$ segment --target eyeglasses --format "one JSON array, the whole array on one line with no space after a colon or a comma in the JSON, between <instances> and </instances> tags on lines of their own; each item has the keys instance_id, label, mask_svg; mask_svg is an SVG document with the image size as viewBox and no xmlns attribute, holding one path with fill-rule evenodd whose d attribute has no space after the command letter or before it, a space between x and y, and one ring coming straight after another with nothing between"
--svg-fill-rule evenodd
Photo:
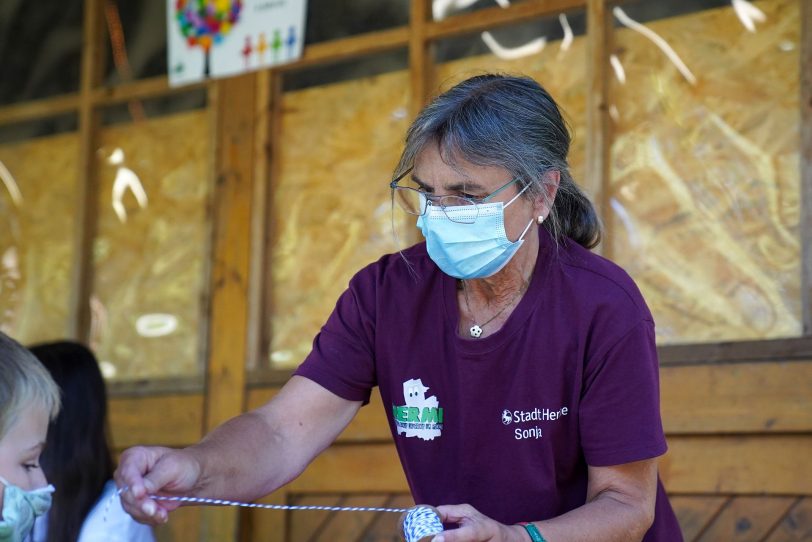
<instances>
[{"instance_id":1,"label":"eyeglasses","mask_svg":"<svg viewBox=\"0 0 812 542\"><path fill-rule=\"evenodd\" d=\"M472 224L478 219L479 205L485 203L491 198L519 180L514 179L506 183L490 194L482 198L473 198L454 195L437 196L415 188L397 185L405 176L411 172L413 168L410 168L389 183L392 190L392 196L402 210L412 215L421 216L426 214L429 205L434 206L439 206L451 221L459 223Z\"/></svg>"}]
</instances>

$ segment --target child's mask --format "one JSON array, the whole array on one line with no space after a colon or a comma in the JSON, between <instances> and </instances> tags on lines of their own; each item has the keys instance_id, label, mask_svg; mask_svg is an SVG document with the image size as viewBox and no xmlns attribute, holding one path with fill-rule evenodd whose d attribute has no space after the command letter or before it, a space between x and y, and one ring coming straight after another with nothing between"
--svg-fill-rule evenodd
<instances>
[{"instance_id":1,"label":"child's mask","mask_svg":"<svg viewBox=\"0 0 812 542\"><path fill-rule=\"evenodd\" d=\"M31 491L26 491L19 487L12 484L0 476L0 480L5 486L3 495L2 518L0 522L0 542L21 542L30 534L36 518L46 513L51 506L53 489L55 488L51 485Z\"/></svg>"}]
</instances>

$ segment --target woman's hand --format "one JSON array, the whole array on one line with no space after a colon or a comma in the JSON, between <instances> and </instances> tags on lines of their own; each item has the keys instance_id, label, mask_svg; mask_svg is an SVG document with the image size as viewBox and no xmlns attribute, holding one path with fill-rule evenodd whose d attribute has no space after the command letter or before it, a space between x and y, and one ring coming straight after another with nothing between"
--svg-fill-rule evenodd
<instances>
[{"instance_id":1,"label":"woman's hand","mask_svg":"<svg viewBox=\"0 0 812 542\"><path fill-rule=\"evenodd\" d=\"M151 495L190 495L198 484L202 469L200 463L190 451L158 447L135 447L124 451L114 477L119 488L124 487L129 488L120 495L124 509L135 519L140 522L154 525L167 522L168 513L180 506L179 502L156 500L149 497Z\"/></svg>"},{"instance_id":2,"label":"woman's hand","mask_svg":"<svg viewBox=\"0 0 812 542\"><path fill-rule=\"evenodd\" d=\"M436 507L443 523L455 523L460 525L459 529L446 531L434 538L434 542L526 542L530 539L523 527L516 525L505 525L485 516L468 504L450 505Z\"/></svg>"}]
</instances>

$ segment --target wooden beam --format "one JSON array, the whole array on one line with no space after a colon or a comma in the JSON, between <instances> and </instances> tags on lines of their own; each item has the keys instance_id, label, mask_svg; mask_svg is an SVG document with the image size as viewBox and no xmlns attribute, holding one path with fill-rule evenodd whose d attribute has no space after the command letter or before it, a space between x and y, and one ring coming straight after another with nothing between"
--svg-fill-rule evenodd
<instances>
[{"instance_id":1,"label":"wooden beam","mask_svg":"<svg viewBox=\"0 0 812 542\"><path fill-rule=\"evenodd\" d=\"M112 398L121 398L144 397L169 394L202 394L204 390L204 379L202 374L191 377L152 378L139 380L124 380L107 382L107 388L108 396ZM207 335L201 338L202 343L207 340Z\"/></svg>"},{"instance_id":2,"label":"wooden beam","mask_svg":"<svg viewBox=\"0 0 812 542\"><path fill-rule=\"evenodd\" d=\"M812 361L800 362L753 363L670 367L661 369L661 410L666 432L669 436L683 434L767 433L790 432L812 433Z\"/></svg>"},{"instance_id":3,"label":"wooden beam","mask_svg":"<svg viewBox=\"0 0 812 542\"><path fill-rule=\"evenodd\" d=\"M300 68L341 61L361 56L366 56L405 47L409 44L410 30L408 26L403 26L390 29L366 33L350 37L318 43L305 47L301 58L295 62L275 67L274 70L283 72L295 70Z\"/></svg>"},{"instance_id":4,"label":"wooden beam","mask_svg":"<svg viewBox=\"0 0 812 542\"><path fill-rule=\"evenodd\" d=\"M661 407L663 420L667 435L691 434L798 433L812 433L812 360L795 362L755 363L669 367L661 369ZM392 441L386 412L377 389L372 392L369 405L362 408L338 439L340 443L383 442ZM255 409L269 401L278 392L278 387L253 388L248 392L247 409Z\"/></svg>"},{"instance_id":5,"label":"wooden beam","mask_svg":"<svg viewBox=\"0 0 812 542\"><path fill-rule=\"evenodd\" d=\"M28 121L77 111L80 103L80 96L77 94L71 94L5 106L0 108L0 125Z\"/></svg>"},{"instance_id":6,"label":"wooden beam","mask_svg":"<svg viewBox=\"0 0 812 542\"><path fill-rule=\"evenodd\" d=\"M426 35L427 27L431 12L431 5L429 0L413 0L410 4L410 27L411 31L409 41L410 101L410 118L414 118L424 106L429 95L433 77L433 55Z\"/></svg>"},{"instance_id":7,"label":"wooden beam","mask_svg":"<svg viewBox=\"0 0 812 542\"><path fill-rule=\"evenodd\" d=\"M800 232L802 244L802 266L801 291L803 335L807 337L812 336L812 2L801 2L801 49L799 66L801 81L800 89L801 119L800 161L801 173L801 209Z\"/></svg>"},{"instance_id":8,"label":"wooden beam","mask_svg":"<svg viewBox=\"0 0 812 542\"><path fill-rule=\"evenodd\" d=\"M101 0L86 0L84 4L83 35L79 104L79 152L75 231L74 235L69 300L69 317L66 326L67 337L86 343L89 338L91 318L89 302L93 287L93 246L98 214L98 189L96 179L96 143L99 126L99 119L92 100L92 93L101 76L103 62L101 45L103 36Z\"/></svg>"},{"instance_id":9,"label":"wooden beam","mask_svg":"<svg viewBox=\"0 0 812 542\"><path fill-rule=\"evenodd\" d=\"M132 446L141 445L185 446L195 443L202 437L203 399L202 393L192 395L172 395L132 398L114 398L109 401L109 417L112 441L115 449L122 450Z\"/></svg>"},{"instance_id":10,"label":"wooden beam","mask_svg":"<svg viewBox=\"0 0 812 542\"><path fill-rule=\"evenodd\" d=\"M604 239L610 238L611 233L606 230L610 222L608 218L610 210L609 201L611 146L611 126L608 112L609 104L609 88L608 65L612 27L605 0L587 0L587 103L586 156L584 188L593 201L604 224ZM601 243L597 248L597 252L609 256L610 243Z\"/></svg>"},{"instance_id":11,"label":"wooden beam","mask_svg":"<svg viewBox=\"0 0 812 542\"><path fill-rule=\"evenodd\" d=\"M673 436L668 439L669 451L660 461L660 473L668 493L719 494L812 495L812 477L803 475L812 449L812 434L799 435L727 436Z\"/></svg>"},{"instance_id":12,"label":"wooden beam","mask_svg":"<svg viewBox=\"0 0 812 542\"><path fill-rule=\"evenodd\" d=\"M670 451L660 460L660 472L668 492L678 494L717 494L812 495L812 478L800 475L802 467L807 463L812 440L812 434L737 437L727 436L680 436L669 438ZM350 493L407 492L408 488L394 444L338 444L327 449L311 463L301 476L288 485L289 493L309 493L332 492Z\"/></svg>"},{"instance_id":13,"label":"wooden beam","mask_svg":"<svg viewBox=\"0 0 812 542\"><path fill-rule=\"evenodd\" d=\"M734 363L746 361L761 362L767 362L812 359L812 336L790 339L760 340L699 344L673 345L666 345L658 347L658 353L661 364L666 366L705 363L718 363L723 362Z\"/></svg>"},{"instance_id":14,"label":"wooden beam","mask_svg":"<svg viewBox=\"0 0 812 542\"><path fill-rule=\"evenodd\" d=\"M524 2L512 4L509 8L493 7L475 11L467 14L455 15L441 21L429 23L426 32L426 37L433 40L486 30L517 23L530 19L548 16L585 7L587 3L585 0L529 0Z\"/></svg>"},{"instance_id":15,"label":"wooden beam","mask_svg":"<svg viewBox=\"0 0 812 542\"><path fill-rule=\"evenodd\" d=\"M218 88L213 106L217 111L216 180L213 215L214 219L213 261L211 285L211 308L209 328L209 358L207 366L207 391L205 405L204 432L208 432L227 420L241 413L243 408L245 388L246 332L248 309L247 295L250 258L251 207L254 150L253 143L256 99L256 73L220 80L215 83ZM201 540L236 540L238 516L237 510L213 507L204 509L202 516Z\"/></svg>"},{"instance_id":16,"label":"wooden beam","mask_svg":"<svg viewBox=\"0 0 812 542\"><path fill-rule=\"evenodd\" d=\"M193 83L178 87L170 87L167 76L159 76L125 83L111 87L99 87L94 90L92 98L97 105L109 105L136 100L146 99L170 95L207 87L213 83L209 80Z\"/></svg>"},{"instance_id":17,"label":"wooden beam","mask_svg":"<svg viewBox=\"0 0 812 542\"><path fill-rule=\"evenodd\" d=\"M265 353L267 348L270 307L271 289L269 268L270 262L270 217L272 212L270 183L275 178L278 167L279 124L281 115L282 79L279 71L263 70L257 74L257 115L254 138L255 154L254 187L251 232L251 258L248 295L249 309L247 336L248 347L247 370L253 371L265 366Z\"/></svg>"}]
</instances>

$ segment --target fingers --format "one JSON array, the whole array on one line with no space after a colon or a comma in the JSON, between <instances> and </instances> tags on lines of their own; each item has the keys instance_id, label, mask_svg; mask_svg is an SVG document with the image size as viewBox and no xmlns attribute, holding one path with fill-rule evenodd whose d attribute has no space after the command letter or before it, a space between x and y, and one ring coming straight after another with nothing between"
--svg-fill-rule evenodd
<instances>
[{"instance_id":1,"label":"fingers","mask_svg":"<svg viewBox=\"0 0 812 542\"><path fill-rule=\"evenodd\" d=\"M148 471L149 467L148 452L146 448L136 447L127 450L122 454L119 465L114 475L116 483L119 488L126 487L131 496L135 498L142 498L146 493L143 482L143 475Z\"/></svg>"},{"instance_id":2,"label":"fingers","mask_svg":"<svg viewBox=\"0 0 812 542\"><path fill-rule=\"evenodd\" d=\"M149 496L166 492L166 487L177 486L178 479L184 479L183 470L177 460L166 460L176 454L172 449L156 447L135 447L124 452L115 475L117 486L128 488L121 495L122 507L135 519L140 522L155 525L167 522L169 512L177 508L180 503L154 500Z\"/></svg>"},{"instance_id":3,"label":"fingers","mask_svg":"<svg viewBox=\"0 0 812 542\"><path fill-rule=\"evenodd\" d=\"M444 523L455 523L460 524L467 519L472 519L480 515L478 511L469 504L461 504L459 505L445 505L437 507L437 510L441 520Z\"/></svg>"},{"instance_id":4,"label":"fingers","mask_svg":"<svg viewBox=\"0 0 812 542\"><path fill-rule=\"evenodd\" d=\"M457 529L445 531L432 539L432 542L477 542L484 540L477 535L475 527L471 525Z\"/></svg>"},{"instance_id":5,"label":"fingers","mask_svg":"<svg viewBox=\"0 0 812 542\"><path fill-rule=\"evenodd\" d=\"M444 523L455 523L459 525L458 529L445 531L434 538L432 542L472 542L499 541L505 540L500 534L502 525L482 514L469 504L447 505L437 507L438 514Z\"/></svg>"}]
</instances>

